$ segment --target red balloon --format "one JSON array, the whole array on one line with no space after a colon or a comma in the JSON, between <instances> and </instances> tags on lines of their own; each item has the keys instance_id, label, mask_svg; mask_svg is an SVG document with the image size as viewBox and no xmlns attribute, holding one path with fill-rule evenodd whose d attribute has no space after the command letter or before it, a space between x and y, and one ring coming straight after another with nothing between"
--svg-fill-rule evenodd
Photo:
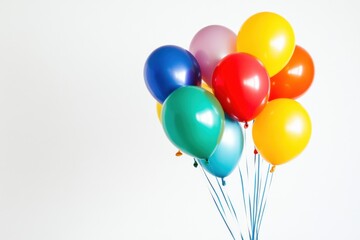
<instances>
[{"instance_id":1,"label":"red balloon","mask_svg":"<svg viewBox=\"0 0 360 240\"><path fill-rule=\"evenodd\" d=\"M265 106L268 100L270 86L270 82L268 74L262 63L256 58L248 54L239 52L228 55L220 61L213 74L212 85L215 95L221 104L225 112L232 118L238 121L242 121L246 122L255 118Z\"/></svg>"},{"instance_id":2,"label":"red balloon","mask_svg":"<svg viewBox=\"0 0 360 240\"><path fill-rule=\"evenodd\" d=\"M303 48L297 45L291 58L287 65L278 73L269 79L271 83L270 90L270 95L269 100L280 98L290 98L294 99L300 96L308 90L312 83L314 78L314 64L311 57L307 51Z\"/></svg>"}]
</instances>

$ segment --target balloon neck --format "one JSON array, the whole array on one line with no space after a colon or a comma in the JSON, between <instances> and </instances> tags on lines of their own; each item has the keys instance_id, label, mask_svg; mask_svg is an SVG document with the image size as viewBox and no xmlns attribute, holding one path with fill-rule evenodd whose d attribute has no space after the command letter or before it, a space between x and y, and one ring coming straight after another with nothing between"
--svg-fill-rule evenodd
<instances>
[{"instance_id":1,"label":"balloon neck","mask_svg":"<svg viewBox=\"0 0 360 240\"><path fill-rule=\"evenodd\" d=\"M258 153L257 149L255 147L254 152L254 154L257 155Z\"/></svg>"},{"instance_id":2,"label":"balloon neck","mask_svg":"<svg viewBox=\"0 0 360 240\"><path fill-rule=\"evenodd\" d=\"M249 126L249 125L247 121L245 121L244 127L246 130Z\"/></svg>"},{"instance_id":3,"label":"balloon neck","mask_svg":"<svg viewBox=\"0 0 360 240\"><path fill-rule=\"evenodd\" d=\"M224 178L221 179L222 183L222 186L226 186L226 182Z\"/></svg>"},{"instance_id":4,"label":"balloon neck","mask_svg":"<svg viewBox=\"0 0 360 240\"><path fill-rule=\"evenodd\" d=\"M274 173L274 172L276 168L276 167L277 166L273 165L270 170L270 173Z\"/></svg>"},{"instance_id":5,"label":"balloon neck","mask_svg":"<svg viewBox=\"0 0 360 240\"><path fill-rule=\"evenodd\" d=\"M196 160L195 159L194 157L194 161L193 165L196 169L198 166L198 164Z\"/></svg>"},{"instance_id":6,"label":"balloon neck","mask_svg":"<svg viewBox=\"0 0 360 240\"><path fill-rule=\"evenodd\" d=\"M179 150L178 150L175 155L178 157L182 156L184 154Z\"/></svg>"}]
</instances>

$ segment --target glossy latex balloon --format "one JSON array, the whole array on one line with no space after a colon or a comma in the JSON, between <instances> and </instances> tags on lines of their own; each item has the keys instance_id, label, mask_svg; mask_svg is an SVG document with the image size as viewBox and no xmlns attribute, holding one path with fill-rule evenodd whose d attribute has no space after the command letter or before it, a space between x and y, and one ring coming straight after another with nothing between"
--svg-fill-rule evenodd
<instances>
[{"instance_id":1,"label":"glossy latex balloon","mask_svg":"<svg viewBox=\"0 0 360 240\"><path fill-rule=\"evenodd\" d=\"M224 131L222 136L220 142L214 152L207 161L203 159L199 159L199 162L204 169L208 172L217 177L222 178L227 176L235 169L238 164L242 154L244 145L244 138L243 134L242 129L239 123L226 116L225 119Z\"/></svg>"},{"instance_id":2,"label":"glossy latex balloon","mask_svg":"<svg viewBox=\"0 0 360 240\"><path fill-rule=\"evenodd\" d=\"M284 99L276 99L269 102L261 113L257 117L254 122L252 131L254 143L258 152L262 155L263 158L273 165L277 165L285 163L294 158L304 150L308 143L311 135L311 120L306 110L297 102L295 100L283 98Z\"/></svg>"},{"instance_id":3,"label":"glossy latex balloon","mask_svg":"<svg viewBox=\"0 0 360 240\"><path fill-rule=\"evenodd\" d=\"M212 84L212 75L215 68L218 63L221 59L227 55L236 51L236 34L231 30L223 26L217 25L210 25L199 30L193 38L191 42L189 50L195 57L199 63L201 70L203 79L211 88Z\"/></svg>"},{"instance_id":4,"label":"glossy latex balloon","mask_svg":"<svg viewBox=\"0 0 360 240\"><path fill-rule=\"evenodd\" d=\"M258 58L264 65L267 70L270 77L277 73L285 66L292 56L295 46L295 34L289 22L280 15L270 12L260 12L248 18L240 28L237 38L237 51L248 53Z\"/></svg>"},{"instance_id":5,"label":"glossy latex balloon","mask_svg":"<svg viewBox=\"0 0 360 240\"><path fill-rule=\"evenodd\" d=\"M250 121L256 117L264 107L267 102L270 86L270 81L267 72L261 63L254 57L245 53L235 53L227 56L219 63L215 70L213 77L213 89L215 95L221 104L225 112L232 118L239 121Z\"/></svg>"},{"instance_id":6,"label":"glossy latex balloon","mask_svg":"<svg viewBox=\"0 0 360 240\"><path fill-rule=\"evenodd\" d=\"M290 60L286 66L278 73L270 79L271 85L270 90L270 94L269 101L277 98L292 98L294 99L299 97L306 92L311 85L313 81L314 77L314 64L312 59L309 53L303 48L297 45L293 54Z\"/></svg>"},{"instance_id":7,"label":"glossy latex balloon","mask_svg":"<svg viewBox=\"0 0 360 240\"><path fill-rule=\"evenodd\" d=\"M152 52L146 61L144 69L144 77L147 88L156 100L161 103L175 90L180 87L193 85L196 86L200 86L201 82L201 76L200 67L197 61L191 53L184 49L176 46L169 45L160 47Z\"/></svg>"},{"instance_id":8,"label":"glossy latex balloon","mask_svg":"<svg viewBox=\"0 0 360 240\"><path fill-rule=\"evenodd\" d=\"M162 116L162 122L165 133L171 142L182 151L194 157L206 159L210 157L219 142L223 132L224 122L224 113L219 102L217 100L211 93L199 87L187 86L175 90L166 100L163 105Z\"/></svg>"}]
</instances>

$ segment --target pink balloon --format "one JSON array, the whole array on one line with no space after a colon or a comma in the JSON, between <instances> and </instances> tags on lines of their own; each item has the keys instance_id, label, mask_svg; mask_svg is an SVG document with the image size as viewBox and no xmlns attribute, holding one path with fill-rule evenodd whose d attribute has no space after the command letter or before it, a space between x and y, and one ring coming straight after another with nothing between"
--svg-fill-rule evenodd
<instances>
[{"instance_id":1,"label":"pink balloon","mask_svg":"<svg viewBox=\"0 0 360 240\"><path fill-rule=\"evenodd\" d=\"M190 52L194 55L200 66L201 71L203 79L211 88L212 86L212 75L215 68L221 59L231 53L236 52L236 36L234 32L227 28L223 26L217 25L210 25L199 30L193 38L190 45Z\"/></svg>"}]
</instances>

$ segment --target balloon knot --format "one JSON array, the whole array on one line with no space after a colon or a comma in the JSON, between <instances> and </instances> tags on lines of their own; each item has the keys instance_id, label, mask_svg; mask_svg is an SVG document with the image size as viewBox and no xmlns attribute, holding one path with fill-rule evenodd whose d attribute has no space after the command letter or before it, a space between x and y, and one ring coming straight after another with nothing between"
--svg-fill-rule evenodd
<instances>
[{"instance_id":1,"label":"balloon knot","mask_svg":"<svg viewBox=\"0 0 360 240\"><path fill-rule=\"evenodd\" d=\"M182 156L184 154L179 150L178 150L175 155L178 157Z\"/></svg>"},{"instance_id":2,"label":"balloon knot","mask_svg":"<svg viewBox=\"0 0 360 240\"><path fill-rule=\"evenodd\" d=\"M258 152L256 148L255 147L254 152L255 155L259 153Z\"/></svg>"},{"instance_id":3,"label":"balloon knot","mask_svg":"<svg viewBox=\"0 0 360 240\"><path fill-rule=\"evenodd\" d=\"M194 166L196 169L198 166L198 164L196 160L194 159L193 167Z\"/></svg>"},{"instance_id":4,"label":"balloon knot","mask_svg":"<svg viewBox=\"0 0 360 240\"><path fill-rule=\"evenodd\" d=\"M274 173L274 172L276 168L276 166L274 164L271 168L270 173Z\"/></svg>"},{"instance_id":5,"label":"balloon knot","mask_svg":"<svg viewBox=\"0 0 360 240\"><path fill-rule=\"evenodd\" d=\"M226 180L225 182L224 178L220 179L222 180L222 186L225 186L226 184Z\"/></svg>"},{"instance_id":6,"label":"balloon knot","mask_svg":"<svg viewBox=\"0 0 360 240\"><path fill-rule=\"evenodd\" d=\"M244 127L246 130L249 126L247 120L244 125Z\"/></svg>"}]
</instances>

